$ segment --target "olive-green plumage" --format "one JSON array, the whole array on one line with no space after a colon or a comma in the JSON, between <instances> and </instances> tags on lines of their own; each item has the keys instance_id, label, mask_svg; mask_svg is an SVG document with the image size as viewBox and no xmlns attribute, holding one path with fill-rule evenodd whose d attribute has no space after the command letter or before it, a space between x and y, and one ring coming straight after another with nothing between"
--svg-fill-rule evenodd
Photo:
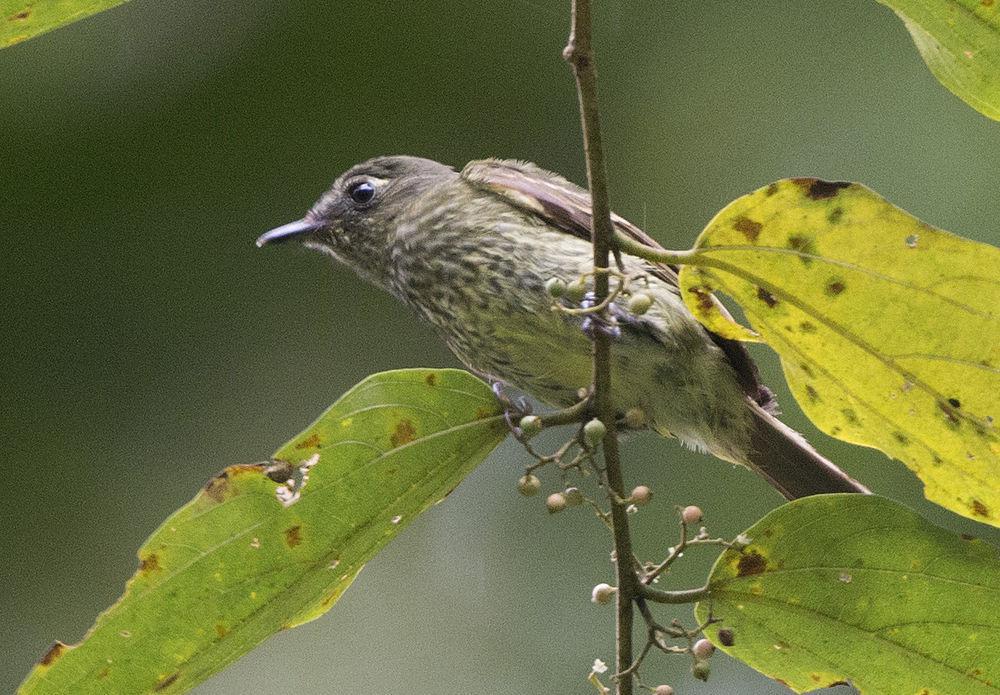
<instances>
[{"instance_id":1,"label":"olive-green plumage","mask_svg":"<svg viewBox=\"0 0 1000 695\"><path fill-rule=\"evenodd\" d=\"M531 164L490 160L469 163L462 172L429 160L411 157L381 157L359 164L340 176L304 219L263 235L258 245L292 237L330 255L415 309L469 368L487 378L515 386L550 404L569 405L591 378L591 342L581 329L581 318L554 310L544 284L553 277L572 282L593 268L589 235L590 206L586 191ZM613 347L613 398L620 411L639 406L654 430L675 436L689 446L756 469L788 497L835 491L865 491L771 415L771 393L758 382L755 368L743 347L710 334L694 319L679 297L673 270L624 255L625 272L646 274L652 305L641 317L630 313L623 298L612 308L620 335ZM650 245L656 244L628 222L615 217L618 229Z\"/></svg>"}]
</instances>

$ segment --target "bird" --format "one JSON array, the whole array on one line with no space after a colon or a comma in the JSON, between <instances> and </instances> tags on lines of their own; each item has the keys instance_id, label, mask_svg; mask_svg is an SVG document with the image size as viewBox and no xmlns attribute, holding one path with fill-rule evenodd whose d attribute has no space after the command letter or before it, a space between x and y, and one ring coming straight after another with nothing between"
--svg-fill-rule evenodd
<instances>
[{"instance_id":1,"label":"bird","mask_svg":"<svg viewBox=\"0 0 1000 695\"><path fill-rule=\"evenodd\" d=\"M472 161L460 170L429 159L410 156L381 156L359 163L340 175L303 218L268 231L255 240L258 247L292 240L327 255L412 308L471 371L495 384L508 385L556 408L573 405L592 378L592 342L578 312L555 310L552 285L592 288L591 201L588 191L528 161L491 159ZM621 276L636 279L649 306L640 314L630 310L627 296L617 296L609 308L613 329L611 396L618 413L641 412L646 426L691 448L754 470L788 499L835 492L868 493L866 488L817 452L805 439L778 419L775 397L761 382L756 366L742 343L716 335L699 323L681 299L676 268L620 253ZM612 214L615 229L646 246L661 248L655 240L625 219Z\"/></svg>"}]
</instances>

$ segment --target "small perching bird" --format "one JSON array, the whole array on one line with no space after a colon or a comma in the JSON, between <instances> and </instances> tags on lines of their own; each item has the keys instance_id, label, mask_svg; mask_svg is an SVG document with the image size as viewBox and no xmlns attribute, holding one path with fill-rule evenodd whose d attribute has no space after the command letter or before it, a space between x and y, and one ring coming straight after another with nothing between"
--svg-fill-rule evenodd
<instances>
[{"instance_id":1,"label":"small perching bird","mask_svg":"<svg viewBox=\"0 0 1000 695\"><path fill-rule=\"evenodd\" d=\"M257 246L292 239L328 254L415 309L434 328L458 358L473 371L493 381L509 384L555 406L572 405L591 378L591 345L577 314L552 310L553 299L545 289L552 279L570 286L593 271L590 237L591 209L587 191L530 163L492 160L472 161L461 171L427 159L404 156L371 158L342 174L303 219L262 234ZM641 292L652 301L642 314L630 310L625 295L616 297L610 308L618 338L613 345L612 397L620 413L638 407L651 428L686 445L755 470L788 498L831 492L868 492L865 488L816 452L802 437L776 419L772 393L760 383L756 367L742 344L712 334L691 315L679 295L675 269L623 254L621 273L640 279ZM630 223L614 215L616 229L645 245L658 248L656 242Z\"/></svg>"}]
</instances>

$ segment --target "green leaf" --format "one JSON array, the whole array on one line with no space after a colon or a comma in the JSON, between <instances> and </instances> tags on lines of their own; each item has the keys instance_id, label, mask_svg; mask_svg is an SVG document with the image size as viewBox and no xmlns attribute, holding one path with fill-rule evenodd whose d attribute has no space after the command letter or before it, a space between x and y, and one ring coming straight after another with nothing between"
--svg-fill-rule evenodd
<instances>
[{"instance_id":1,"label":"green leaf","mask_svg":"<svg viewBox=\"0 0 1000 695\"><path fill-rule=\"evenodd\" d=\"M496 400L485 383L461 370L404 370L373 375L353 388L314 423L275 454L276 464L232 466L210 481L196 497L164 522L139 551L140 565L121 599L100 617L83 641L74 648L56 644L21 686L22 695L49 693L183 693L278 631L314 619L329 609L368 561L420 513L447 495L507 434ZM298 500L286 506L276 496L277 483L293 472L299 481L305 463L312 462Z\"/></svg>"},{"instance_id":2,"label":"green leaf","mask_svg":"<svg viewBox=\"0 0 1000 695\"><path fill-rule=\"evenodd\" d=\"M0 48L8 47L51 30L76 21L121 4L127 0L0 0Z\"/></svg>"},{"instance_id":3,"label":"green leaf","mask_svg":"<svg viewBox=\"0 0 1000 695\"><path fill-rule=\"evenodd\" d=\"M997 548L977 540L965 540L935 526L895 502L876 496L840 494L803 498L780 507L746 531L752 543L741 551L728 549L715 564L710 577L712 614L721 621L705 630L716 645L765 674L801 692L849 680L864 694L903 693L917 695L995 695L1000 689L1000 558ZM733 631L732 647L723 646L717 633L724 627ZM708 601L695 607L700 622L709 617Z\"/></svg>"},{"instance_id":4,"label":"green leaf","mask_svg":"<svg viewBox=\"0 0 1000 695\"><path fill-rule=\"evenodd\" d=\"M1000 4L992 0L879 0L897 13L909 31L922 57L937 79L951 91L981 113L995 120L1000 120Z\"/></svg>"},{"instance_id":5,"label":"green leaf","mask_svg":"<svg viewBox=\"0 0 1000 695\"><path fill-rule=\"evenodd\" d=\"M690 263L680 272L684 299L697 313L707 291L720 290L735 298L756 330L780 356L789 386L806 413L824 432L843 440L876 447L906 463L923 480L927 498L962 515L1000 526L1000 440L995 426L1000 400L1000 249L958 237L924 224L863 186L810 179L783 180L733 201L711 221L697 241ZM712 329L725 332L724 318L716 314Z\"/></svg>"}]
</instances>

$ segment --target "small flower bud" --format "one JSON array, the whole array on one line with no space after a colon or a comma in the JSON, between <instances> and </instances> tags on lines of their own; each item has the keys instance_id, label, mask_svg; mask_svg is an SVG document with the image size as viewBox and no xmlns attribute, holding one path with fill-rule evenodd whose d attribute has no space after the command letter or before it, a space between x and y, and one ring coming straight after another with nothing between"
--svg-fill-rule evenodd
<instances>
[{"instance_id":1,"label":"small flower bud","mask_svg":"<svg viewBox=\"0 0 1000 695\"><path fill-rule=\"evenodd\" d=\"M663 684L657 686L654 690L654 695L674 695L675 691L673 687L669 685Z\"/></svg>"},{"instance_id":2,"label":"small flower bud","mask_svg":"<svg viewBox=\"0 0 1000 695\"><path fill-rule=\"evenodd\" d=\"M617 590L615 587L613 587L606 583L601 583L593 586L591 601L596 604L606 604L610 602Z\"/></svg>"},{"instance_id":3,"label":"small flower bud","mask_svg":"<svg viewBox=\"0 0 1000 695\"><path fill-rule=\"evenodd\" d=\"M586 423L584 427L584 434L587 444L592 447L597 446L606 434L606 427L599 419L595 418Z\"/></svg>"},{"instance_id":4,"label":"small flower bud","mask_svg":"<svg viewBox=\"0 0 1000 695\"><path fill-rule=\"evenodd\" d=\"M685 524L695 524L701 521L703 516L703 511L697 506L691 505L684 508L681 513L681 518Z\"/></svg>"},{"instance_id":5,"label":"small flower bud","mask_svg":"<svg viewBox=\"0 0 1000 695\"><path fill-rule=\"evenodd\" d=\"M652 497L652 491L648 486L640 485L634 488L631 493L630 500L633 503L638 506L642 506L648 504Z\"/></svg>"},{"instance_id":6,"label":"small flower bud","mask_svg":"<svg viewBox=\"0 0 1000 695\"><path fill-rule=\"evenodd\" d=\"M567 286L565 282L558 278L550 278L545 284L545 289L548 295L553 298L558 298L562 297L566 294Z\"/></svg>"},{"instance_id":7,"label":"small flower bud","mask_svg":"<svg viewBox=\"0 0 1000 695\"><path fill-rule=\"evenodd\" d=\"M715 647L708 639L702 638L695 642L692 648L693 655L699 660L706 660L714 653Z\"/></svg>"},{"instance_id":8,"label":"small flower bud","mask_svg":"<svg viewBox=\"0 0 1000 695\"><path fill-rule=\"evenodd\" d=\"M578 279L565 286L564 297L571 302L579 303L584 299L587 289L585 281L582 279Z\"/></svg>"},{"instance_id":9,"label":"small flower bud","mask_svg":"<svg viewBox=\"0 0 1000 695\"><path fill-rule=\"evenodd\" d=\"M692 675L697 679L703 681L707 681L710 674L710 667L708 661L696 661L692 668Z\"/></svg>"},{"instance_id":10,"label":"small flower bud","mask_svg":"<svg viewBox=\"0 0 1000 695\"><path fill-rule=\"evenodd\" d=\"M584 500L584 497L581 491L576 487L568 487L563 492L567 506L578 506L582 504Z\"/></svg>"},{"instance_id":11,"label":"small flower bud","mask_svg":"<svg viewBox=\"0 0 1000 695\"><path fill-rule=\"evenodd\" d=\"M517 487L519 493L527 498L537 494L541 485L540 481L534 474L526 474L518 480Z\"/></svg>"},{"instance_id":12,"label":"small flower bud","mask_svg":"<svg viewBox=\"0 0 1000 695\"><path fill-rule=\"evenodd\" d=\"M522 432L523 436L529 438L539 433L542 428L541 418L535 415L527 415L521 418L518 425Z\"/></svg>"},{"instance_id":13,"label":"small flower bud","mask_svg":"<svg viewBox=\"0 0 1000 695\"><path fill-rule=\"evenodd\" d=\"M548 496L546 500L546 507L550 513L554 513L562 511L568 506L566 498L563 493L557 492Z\"/></svg>"},{"instance_id":14,"label":"small flower bud","mask_svg":"<svg viewBox=\"0 0 1000 695\"><path fill-rule=\"evenodd\" d=\"M718 631L718 640L723 646L730 647L734 645L735 641L734 631L730 628L723 628Z\"/></svg>"},{"instance_id":15,"label":"small flower bud","mask_svg":"<svg viewBox=\"0 0 1000 695\"><path fill-rule=\"evenodd\" d=\"M741 533L733 540L730 547L735 550L741 550L745 548L751 544L752 540L747 534Z\"/></svg>"},{"instance_id":16,"label":"small flower bud","mask_svg":"<svg viewBox=\"0 0 1000 695\"><path fill-rule=\"evenodd\" d=\"M653 299L647 294L639 292L632 295L628 303L628 308L630 312L637 315L641 315L647 312L652 305Z\"/></svg>"},{"instance_id":17,"label":"small flower bud","mask_svg":"<svg viewBox=\"0 0 1000 695\"><path fill-rule=\"evenodd\" d=\"M627 410L625 414L625 424L630 429L640 429L646 426L646 417L645 412L640 408L634 407Z\"/></svg>"}]
</instances>

